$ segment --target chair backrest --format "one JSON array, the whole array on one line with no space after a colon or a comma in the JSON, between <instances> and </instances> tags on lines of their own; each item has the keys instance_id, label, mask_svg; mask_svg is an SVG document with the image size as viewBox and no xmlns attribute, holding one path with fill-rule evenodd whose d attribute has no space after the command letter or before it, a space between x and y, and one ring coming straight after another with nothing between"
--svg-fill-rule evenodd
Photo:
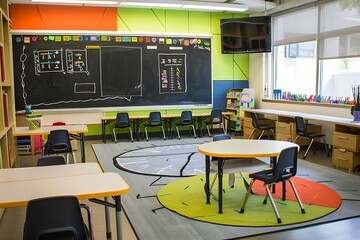
<instances>
[{"instance_id":1,"label":"chair backrest","mask_svg":"<svg viewBox=\"0 0 360 240\"><path fill-rule=\"evenodd\" d=\"M251 112L252 124L254 128L259 128L259 123L257 114L253 112Z\"/></svg>"},{"instance_id":2,"label":"chair backrest","mask_svg":"<svg viewBox=\"0 0 360 240\"><path fill-rule=\"evenodd\" d=\"M58 129L60 130L54 130L50 131L49 137L48 140L48 152L51 153L71 152L72 150L69 134L67 130L63 129Z\"/></svg>"},{"instance_id":3,"label":"chair backrest","mask_svg":"<svg viewBox=\"0 0 360 240\"><path fill-rule=\"evenodd\" d=\"M296 175L297 167L297 155L298 147L291 147L282 150L275 165L274 166L274 172L272 182L279 182L287 179Z\"/></svg>"},{"instance_id":4,"label":"chair backrest","mask_svg":"<svg viewBox=\"0 0 360 240\"><path fill-rule=\"evenodd\" d=\"M181 116L180 123L183 125L191 125L193 123L193 119L192 112L190 111L182 111Z\"/></svg>"},{"instance_id":5,"label":"chair backrest","mask_svg":"<svg viewBox=\"0 0 360 240\"><path fill-rule=\"evenodd\" d=\"M120 112L118 113L117 114L115 123L115 127L119 128L123 128L131 126L130 125L130 121L129 116L127 112Z\"/></svg>"},{"instance_id":6,"label":"chair backrest","mask_svg":"<svg viewBox=\"0 0 360 240\"><path fill-rule=\"evenodd\" d=\"M66 161L64 157L60 155L45 155L47 156L43 156L39 157L37 162L37 166L44 166L59 165L66 164Z\"/></svg>"},{"instance_id":7,"label":"chair backrest","mask_svg":"<svg viewBox=\"0 0 360 240\"><path fill-rule=\"evenodd\" d=\"M73 196L58 196L56 197L50 197L30 200L27 206L26 213L26 217L24 227L24 240L47 239L87 239L89 238L85 224L83 220L78 199Z\"/></svg>"},{"instance_id":8,"label":"chair backrest","mask_svg":"<svg viewBox=\"0 0 360 240\"><path fill-rule=\"evenodd\" d=\"M228 134L218 134L213 137L213 141L227 140L232 138L231 137L229 134Z\"/></svg>"},{"instance_id":9,"label":"chair backrest","mask_svg":"<svg viewBox=\"0 0 360 240\"><path fill-rule=\"evenodd\" d=\"M307 136L308 135L306 127L306 123L304 119L302 118L304 117L296 116L295 117L296 131L297 135L303 136Z\"/></svg>"},{"instance_id":10,"label":"chair backrest","mask_svg":"<svg viewBox=\"0 0 360 240\"><path fill-rule=\"evenodd\" d=\"M150 112L148 121L148 125L151 126L160 126L162 125L162 121L161 114L160 112Z\"/></svg>"},{"instance_id":11,"label":"chair backrest","mask_svg":"<svg viewBox=\"0 0 360 240\"><path fill-rule=\"evenodd\" d=\"M217 124L222 122L222 111L219 109L213 109L211 112L210 118L210 122L214 124Z\"/></svg>"}]
</instances>

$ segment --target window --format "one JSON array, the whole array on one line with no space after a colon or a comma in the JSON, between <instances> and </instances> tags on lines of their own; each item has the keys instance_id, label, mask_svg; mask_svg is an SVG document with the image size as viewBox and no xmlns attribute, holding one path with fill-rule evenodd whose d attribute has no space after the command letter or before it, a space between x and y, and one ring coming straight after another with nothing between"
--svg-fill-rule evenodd
<instances>
[{"instance_id":1,"label":"window","mask_svg":"<svg viewBox=\"0 0 360 240\"><path fill-rule=\"evenodd\" d=\"M360 10L344 3L350 1L334 1L316 7L312 7L278 16L273 17L274 31L274 89L279 89L296 94L317 95L339 99L352 98L351 86L359 83L360 75Z\"/></svg>"},{"instance_id":2,"label":"window","mask_svg":"<svg viewBox=\"0 0 360 240\"><path fill-rule=\"evenodd\" d=\"M284 92L307 94L307 96L314 95L316 94L316 85L314 84L316 81L316 75L315 40L310 42L299 43L293 44L282 45L274 47L275 59L275 66L276 80L274 85L275 89L280 89Z\"/></svg>"},{"instance_id":3,"label":"window","mask_svg":"<svg viewBox=\"0 0 360 240\"><path fill-rule=\"evenodd\" d=\"M274 89L280 89L284 92L288 92L300 94L306 94L307 96L316 94L316 48L317 16L317 8L311 8L299 11L298 11L277 17L274 17L274 74Z\"/></svg>"}]
</instances>

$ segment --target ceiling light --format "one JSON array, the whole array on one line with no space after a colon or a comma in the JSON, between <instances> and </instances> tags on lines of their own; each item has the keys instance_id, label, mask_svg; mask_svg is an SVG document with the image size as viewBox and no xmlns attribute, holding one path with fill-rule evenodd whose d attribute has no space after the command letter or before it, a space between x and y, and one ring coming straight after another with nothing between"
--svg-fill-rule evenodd
<instances>
[{"instance_id":1,"label":"ceiling light","mask_svg":"<svg viewBox=\"0 0 360 240\"><path fill-rule=\"evenodd\" d=\"M93 0L95 1L89 0L31 0L32 2L41 3L53 3L76 4L89 4L106 5L114 5L118 4L118 1L111 1Z\"/></svg>"},{"instance_id":2,"label":"ceiling light","mask_svg":"<svg viewBox=\"0 0 360 240\"><path fill-rule=\"evenodd\" d=\"M120 2L120 6L126 6L143 7L154 7L171 8L178 8L182 7L182 4L171 3L159 2Z\"/></svg>"},{"instance_id":3,"label":"ceiling light","mask_svg":"<svg viewBox=\"0 0 360 240\"><path fill-rule=\"evenodd\" d=\"M242 12L247 10L249 8L245 5L233 4L226 3L224 4L210 3L206 3L199 2L195 3L184 4L182 7L182 8L187 9L206 10L213 11L221 11L238 12Z\"/></svg>"}]
</instances>

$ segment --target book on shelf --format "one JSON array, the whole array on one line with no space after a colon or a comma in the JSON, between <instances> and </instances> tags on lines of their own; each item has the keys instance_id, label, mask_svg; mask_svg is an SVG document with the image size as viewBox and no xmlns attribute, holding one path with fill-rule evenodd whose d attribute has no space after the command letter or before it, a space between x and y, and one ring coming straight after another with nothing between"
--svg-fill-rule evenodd
<instances>
[{"instance_id":1,"label":"book on shelf","mask_svg":"<svg viewBox=\"0 0 360 240\"><path fill-rule=\"evenodd\" d=\"M0 48L0 65L1 77L1 81L4 82L5 82L6 78L5 68L4 55L4 49L1 45Z\"/></svg>"},{"instance_id":2,"label":"book on shelf","mask_svg":"<svg viewBox=\"0 0 360 240\"><path fill-rule=\"evenodd\" d=\"M10 115L9 111L10 111L8 99L8 95L7 93L3 91L2 93L3 99L3 103L4 107L3 105L4 113L4 119L5 127L8 127L9 125L10 119Z\"/></svg>"}]
</instances>

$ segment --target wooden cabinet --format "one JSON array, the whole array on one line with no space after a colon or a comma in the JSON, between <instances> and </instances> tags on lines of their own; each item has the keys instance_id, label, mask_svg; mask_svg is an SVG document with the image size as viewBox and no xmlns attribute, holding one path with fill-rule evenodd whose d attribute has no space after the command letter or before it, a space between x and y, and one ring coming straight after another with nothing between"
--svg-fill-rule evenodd
<instances>
[{"instance_id":1,"label":"wooden cabinet","mask_svg":"<svg viewBox=\"0 0 360 240\"><path fill-rule=\"evenodd\" d=\"M242 89L230 89L228 93L227 92L226 107L227 111L232 112L234 113L230 116L230 126L227 128L231 130L229 131L234 131L236 132L243 131L244 121L244 110L247 109L252 109L255 107L254 98L254 89L246 88Z\"/></svg>"},{"instance_id":2,"label":"wooden cabinet","mask_svg":"<svg viewBox=\"0 0 360 240\"><path fill-rule=\"evenodd\" d=\"M8 0L0 0L0 168L8 168L13 166L16 158L16 152L12 130L15 124L14 93L12 69L12 63L10 27L9 10ZM0 220L3 213L3 209L0 209Z\"/></svg>"},{"instance_id":3,"label":"wooden cabinet","mask_svg":"<svg viewBox=\"0 0 360 240\"><path fill-rule=\"evenodd\" d=\"M278 116L276 123L275 134L276 138L274 139L278 140L294 142L295 139L297 135L296 132L296 125L293 117ZM321 125L309 124L307 124L307 129L308 133L321 133L322 129ZM296 143L300 146L308 146L311 140L303 138L299 138ZM319 142L319 139L315 139L315 142Z\"/></svg>"},{"instance_id":4,"label":"wooden cabinet","mask_svg":"<svg viewBox=\"0 0 360 240\"><path fill-rule=\"evenodd\" d=\"M350 127L341 125L335 125L335 130L333 136L333 148L332 161L332 165L338 168L338 167L346 169L350 172L360 165L360 129Z\"/></svg>"}]
</instances>

